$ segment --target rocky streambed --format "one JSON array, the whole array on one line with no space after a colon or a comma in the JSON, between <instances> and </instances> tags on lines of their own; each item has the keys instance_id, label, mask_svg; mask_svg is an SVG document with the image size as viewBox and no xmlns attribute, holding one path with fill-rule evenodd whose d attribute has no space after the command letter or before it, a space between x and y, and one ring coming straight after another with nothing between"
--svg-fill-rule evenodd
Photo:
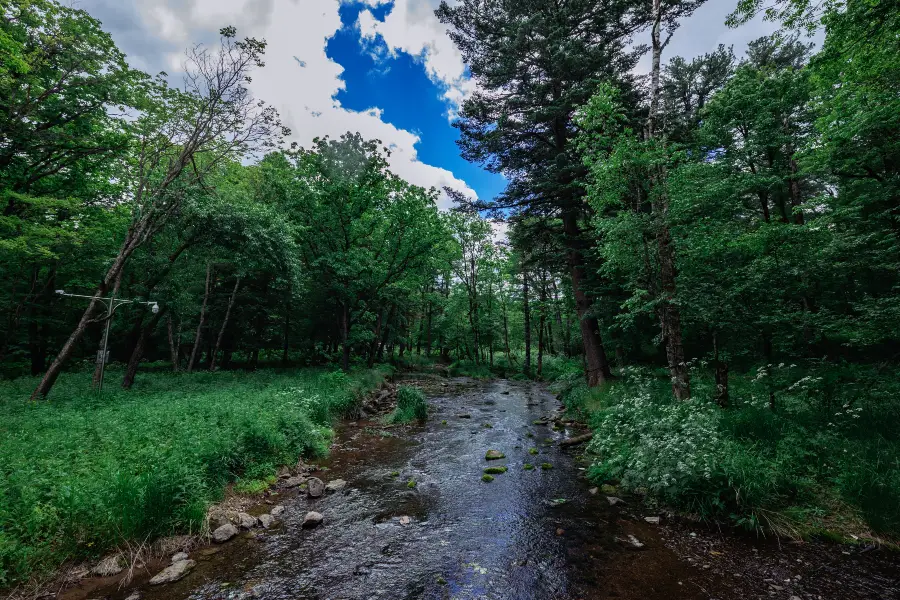
<instances>
[{"instance_id":1,"label":"rocky streambed","mask_svg":"<svg viewBox=\"0 0 900 600\"><path fill-rule=\"evenodd\" d=\"M328 461L283 475L275 494L235 515L223 513L213 532L220 531L221 542L145 564L125 587L113 580L91 577L64 593L66 600L213 599L508 599L522 600L612 598L641 599L711 599L778 598L782 600L900 598L898 556L882 550L809 543L793 544L730 535L695 524L670 522L610 488L598 489L587 482L577 455L582 445L560 443L585 433L550 418L560 408L556 399L540 385L528 382L429 379L415 382L429 394L430 418L427 424L386 428L377 418L378 407L370 405L359 421L342 425ZM150 579L168 571L173 576L165 583L153 584Z\"/></svg>"}]
</instances>

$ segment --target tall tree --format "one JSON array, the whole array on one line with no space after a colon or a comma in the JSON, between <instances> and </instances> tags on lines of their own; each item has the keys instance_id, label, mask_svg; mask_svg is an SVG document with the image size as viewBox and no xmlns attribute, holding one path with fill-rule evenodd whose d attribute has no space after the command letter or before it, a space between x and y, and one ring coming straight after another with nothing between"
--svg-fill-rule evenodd
<instances>
[{"instance_id":1,"label":"tall tree","mask_svg":"<svg viewBox=\"0 0 900 600\"><path fill-rule=\"evenodd\" d=\"M478 90L464 102L456 126L461 130L460 147L465 158L485 165L489 170L505 174L509 181L507 189L495 202L482 206L510 210L541 219L559 229L559 238L567 252L568 267L580 322L590 385L596 385L608 379L610 372L589 288L582 223L586 217L583 182L586 170L573 141L576 131L572 118L577 107L585 103L601 80L619 81L622 87L630 90L632 79L630 73L639 53L626 51L627 37L640 26L632 19L628 3L615 0L573 0L561 3L555 0L525 0L518 2L486 2L479 0L465 0L453 6L443 1L436 13L439 19L450 27L449 33L478 83Z\"/></svg>"}]
</instances>

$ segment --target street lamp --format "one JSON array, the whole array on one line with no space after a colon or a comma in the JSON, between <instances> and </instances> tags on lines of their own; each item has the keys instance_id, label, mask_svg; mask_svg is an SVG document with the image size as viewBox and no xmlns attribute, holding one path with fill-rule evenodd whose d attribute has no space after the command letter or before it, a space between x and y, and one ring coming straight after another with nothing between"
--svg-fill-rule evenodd
<instances>
[{"instance_id":1,"label":"street lamp","mask_svg":"<svg viewBox=\"0 0 900 600\"><path fill-rule=\"evenodd\" d=\"M54 292L61 296L70 297L85 298L103 303L107 308L106 325L102 340L102 350L98 352L97 359L100 365L100 375L98 387L98 391L102 392L103 382L105 371L105 367L107 356L107 347L111 320L114 313L117 308L125 304L143 304L149 306L153 314L157 314L159 311L158 303L154 301L148 301L117 299L113 296L109 298L100 298L92 296L66 293L63 289L59 289Z\"/></svg>"}]
</instances>

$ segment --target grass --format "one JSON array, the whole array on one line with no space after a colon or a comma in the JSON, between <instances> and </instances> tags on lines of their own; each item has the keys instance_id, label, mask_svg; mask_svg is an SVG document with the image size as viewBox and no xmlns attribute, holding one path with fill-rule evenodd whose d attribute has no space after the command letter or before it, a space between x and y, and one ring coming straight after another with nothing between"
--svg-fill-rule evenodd
<instances>
[{"instance_id":1,"label":"grass","mask_svg":"<svg viewBox=\"0 0 900 600\"><path fill-rule=\"evenodd\" d=\"M416 420L423 423L427 420L428 410L425 394L417 388L409 386L399 386L397 392L397 407L388 417L388 421L395 424L402 423L408 423Z\"/></svg>"},{"instance_id":2,"label":"grass","mask_svg":"<svg viewBox=\"0 0 900 600\"><path fill-rule=\"evenodd\" d=\"M900 534L900 382L895 372L873 365L808 363L731 374L729 408L721 409L712 400L716 387L707 369L695 365L692 381L693 399L683 404L672 400L667 374L661 370L631 369L620 372L617 380L602 389L588 390L577 367L560 377L555 389L562 392L569 413L591 424L596 434L587 451L593 463L588 473L598 483L617 483L626 491L647 492L650 497L682 510L751 529L768 530L794 537L826 534L830 537L896 539ZM769 391L775 393L774 411L769 406Z\"/></svg>"},{"instance_id":3,"label":"grass","mask_svg":"<svg viewBox=\"0 0 900 600\"><path fill-rule=\"evenodd\" d=\"M196 373L192 374L149 373L142 376L130 392L109 385L101 397L89 389L90 378L81 372L62 375L49 401L33 403L27 398L36 381L29 377L0 383L0 409L5 417L0 422L0 588L7 588L47 573L66 560L96 557L120 543L201 529L208 504L222 497L224 486L235 481L237 491L252 493L265 488L279 465L295 463L299 457L321 455L327 450L332 434L332 420L355 405L364 392L379 385L390 372L384 367L352 374L319 370Z\"/></svg>"}]
</instances>

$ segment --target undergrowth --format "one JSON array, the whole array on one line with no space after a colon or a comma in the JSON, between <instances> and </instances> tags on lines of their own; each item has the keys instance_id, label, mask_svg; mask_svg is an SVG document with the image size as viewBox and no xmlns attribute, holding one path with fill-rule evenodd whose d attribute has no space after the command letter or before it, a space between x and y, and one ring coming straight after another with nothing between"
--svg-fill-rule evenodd
<instances>
[{"instance_id":1,"label":"undergrowth","mask_svg":"<svg viewBox=\"0 0 900 600\"><path fill-rule=\"evenodd\" d=\"M814 363L802 365L774 365L731 377L729 407L722 409L712 401L716 386L700 365L694 366L692 401L674 402L665 371L633 368L620 371L616 380L600 389L587 389L578 364L560 369L555 386L563 396L568 411L589 423L596 433L587 451L591 460L590 477L598 483L614 483L683 510L756 530L768 530L796 537L824 533L846 537L883 536L896 539L900 532L900 442L896 431L900 421L900 384L895 376L878 369ZM775 397L774 411L769 404L770 391Z\"/></svg>"},{"instance_id":2,"label":"undergrowth","mask_svg":"<svg viewBox=\"0 0 900 600\"><path fill-rule=\"evenodd\" d=\"M350 374L320 370L197 373L193 374L144 374L131 392L109 387L100 397L89 389L90 378L78 372L62 376L50 401L34 403L27 398L36 381L26 378L0 383L0 409L5 417L0 422L0 590L51 570L66 559L95 557L126 540L140 540L180 532L198 531L210 502L220 498L227 482L236 481L238 491L257 492L281 464L294 464L299 457L324 454L332 437L331 420L352 408L364 392L377 386L390 372L384 367Z\"/></svg>"},{"instance_id":3,"label":"undergrowth","mask_svg":"<svg viewBox=\"0 0 900 600\"><path fill-rule=\"evenodd\" d=\"M422 422L426 422L428 411L426 397L424 393L417 388L409 386L399 386L397 392L397 407L389 416L388 420L392 423L408 423L415 420Z\"/></svg>"}]
</instances>

